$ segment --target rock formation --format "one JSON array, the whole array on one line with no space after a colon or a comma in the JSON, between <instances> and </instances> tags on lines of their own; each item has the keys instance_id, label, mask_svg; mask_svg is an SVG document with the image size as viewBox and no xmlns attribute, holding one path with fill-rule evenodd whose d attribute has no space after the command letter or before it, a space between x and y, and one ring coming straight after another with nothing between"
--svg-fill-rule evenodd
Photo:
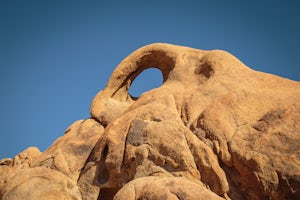
<instances>
[{"instance_id":1,"label":"rock formation","mask_svg":"<svg viewBox=\"0 0 300 200\"><path fill-rule=\"evenodd\" d=\"M31 146L13 159L2 159L0 169L0 199L6 200L19 199L56 199L99 200L112 199L117 200L192 199L300 199L300 83L250 69L229 53L220 50L206 51L167 44L151 44L135 51L121 62L114 71L105 88L95 96L90 109L91 115L89 119L77 121L43 153ZM160 87L146 92L136 99L128 93L131 83L144 70L152 67L160 69L163 75L163 83Z\"/></svg>"}]
</instances>

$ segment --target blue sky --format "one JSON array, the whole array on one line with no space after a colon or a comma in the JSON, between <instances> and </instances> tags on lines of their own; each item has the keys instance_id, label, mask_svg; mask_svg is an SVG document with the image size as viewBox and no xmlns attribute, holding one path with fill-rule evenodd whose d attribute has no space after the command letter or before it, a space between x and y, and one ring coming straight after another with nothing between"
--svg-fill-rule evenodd
<instances>
[{"instance_id":1,"label":"blue sky","mask_svg":"<svg viewBox=\"0 0 300 200\"><path fill-rule=\"evenodd\" d=\"M0 146L0 158L13 157L18 153L30 146L37 146L42 152L64 133L65 129L76 120L89 118L89 107L93 98L99 90L104 88L110 75L118 63L131 52L142 46L156 42L163 42L187 46L205 50L216 49L222 49L230 52L251 68L300 81L300 5L299 1L235 1L224 1L220 0L204 1L199 0L145 1L115 1L111 0L87 1L46 0L31 1L0 0L0 89L1 93L0 106L1 113L0 118L1 131ZM157 72L153 71L136 81L140 81L132 93L137 95L149 87L159 85L161 80Z\"/></svg>"}]
</instances>

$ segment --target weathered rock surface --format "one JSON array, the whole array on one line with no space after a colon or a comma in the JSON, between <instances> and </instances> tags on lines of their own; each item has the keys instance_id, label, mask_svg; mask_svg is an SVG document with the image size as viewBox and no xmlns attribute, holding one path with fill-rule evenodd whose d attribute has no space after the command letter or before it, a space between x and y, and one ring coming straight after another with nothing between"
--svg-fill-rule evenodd
<instances>
[{"instance_id":1,"label":"weathered rock surface","mask_svg":"<svg viewBox=\"0 0 300 200\"><path fill-rule=\"evenodd\" d=\"M12 159L3 159L0 164L0 198L5 200L16 199L112 199L116 200L135 199L279 199L300 199L300 83L269 74L253 71L227 52L218 50L207 51L166 44L153 44L141 48L131 54L118 65L108 82L107 87L96 95L91 106L91 118L75 122L48 150L41 152L32 146ZM137 98L131 97L128 91L133 80L144 70L151 67L155 67L161 70L164 80L160 87L146 92Z\"/></svg>"}]
</instances>

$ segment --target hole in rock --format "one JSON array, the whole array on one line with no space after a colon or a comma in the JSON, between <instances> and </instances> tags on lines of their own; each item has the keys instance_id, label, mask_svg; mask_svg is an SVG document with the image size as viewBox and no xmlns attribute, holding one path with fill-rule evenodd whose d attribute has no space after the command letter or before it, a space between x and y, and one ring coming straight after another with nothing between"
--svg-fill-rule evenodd
<instances>
[{"instance_id":1,"label":"hole in rock","mask_svg":"<svg viewBox=\"0 0 300 200\"><path fill-rule=\"evenodd\" d=\"M136 77L131 85L129 90L129 94L133 97L137 98L138 97L145 92L158 87L162 85L163 79L162 73L159 69L155 68L148 68L143 71Z\"/></svg>"}]
</instances>

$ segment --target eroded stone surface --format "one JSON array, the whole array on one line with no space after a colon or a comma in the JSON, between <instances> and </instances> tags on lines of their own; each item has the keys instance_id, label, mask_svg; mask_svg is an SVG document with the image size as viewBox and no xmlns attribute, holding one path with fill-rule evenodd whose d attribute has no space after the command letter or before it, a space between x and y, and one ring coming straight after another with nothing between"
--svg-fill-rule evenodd
<instances>
[{"instance_id":1,"label":"eroded stone surface","mask_svg":"<svg viewBox=\"0 0 300 200\"><path fill-rule=\"evenodd\" d=\"M220 200L224 199L207 189L200 183L192 182L185 178L181 177L154 177L145 177L136 179L127 184L115 195L114 200L125 200L146 199L150 200L165 199L175 200L186 199L201 199Z\"/></svg>"},{"instance_id":2,"label":"eroded stone surface","mask_svg":"<svg viewBox=\"0 0 300 200\"><path fill-rule=\"evenodd\" d=\"M103 128L99 123L92 119L88 119L84 121L80 120L71 125L63 136L56 140L46 151L42 153L35 147L31 147L19 154L9 162L1 162L0 171L0 199L73 199L82 199L77 183L81 171L85 165L87 159L99 137L100 137L103 132Z\"/></svg>"},{"instance_id":3,"label":"eroded stone surface","mask_svg":"<svg viewBox=\"0 0 300 200\"><path fill-rule=\"evenodd\" d=\"M0 197L7 199L21 197L33 188L20 183L24 180L32 185L38 185L39 194L32 193L31 199L40 199L43 193L49 199L57 193L56 199L192 199L300 199L300 193L300 108L300 83L272 75L251 70L229 53L217 50L207 51L166 44L153 44L138 49L121 62L114 71L105 89L100 91L95 97L91 106L91 119L76 122L68 129L66 134L60 138L48 149L42 153L35 149L27 150L15 158L2 160L0 170ZM160 87L146 92L137 98L131 97L128 91L133 80L144 70L151 67L155 67L161 70L164 80ZM52 190L45 188L45 180L54 185ZM38 173L47 178L35 178ZM20 176L21 172L26 174L25 178ZM41 173L45 168L47 175Z\"/></svg>"}]
</instances>

